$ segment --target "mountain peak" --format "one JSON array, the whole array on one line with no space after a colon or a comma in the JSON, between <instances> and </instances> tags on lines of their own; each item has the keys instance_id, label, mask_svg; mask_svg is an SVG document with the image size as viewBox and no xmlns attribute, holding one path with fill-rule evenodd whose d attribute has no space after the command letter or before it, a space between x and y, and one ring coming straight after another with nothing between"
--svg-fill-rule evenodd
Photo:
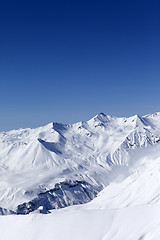
<instances>
[{"instance_id":1,"label":"mountain peak","mask_svg":"<svg viewBox=\"0 0 160 240\"><path fill-rule=\"evenodd\" d=\"M98 114L94 117L94 120L98 121L97 120L102 122L105 123L109 122L114 119L115 119L115 117L108 115L107 115L102 112Z\"/></svg>"},{"instance_id":2,"label":"mountain peak","mask_svg":"<svg viewBox=\"0 0 160 240\"><path fill-rule=\"evenodd\" d=\"M107 115L102 112L98 114L96 115L99 116L104 116L105 117Z\"/></svg>"},{"instance_id":3,"label":"mountain peak","mask_svg":"<svg viewBox=\"0 0 160 240\"><path fill-rule=\"evenodd\" d=\"M145 115L144 117L151 118L159 118L160 116L160 112L156 112L154 113Z\"/></svg>"}]
</instances>

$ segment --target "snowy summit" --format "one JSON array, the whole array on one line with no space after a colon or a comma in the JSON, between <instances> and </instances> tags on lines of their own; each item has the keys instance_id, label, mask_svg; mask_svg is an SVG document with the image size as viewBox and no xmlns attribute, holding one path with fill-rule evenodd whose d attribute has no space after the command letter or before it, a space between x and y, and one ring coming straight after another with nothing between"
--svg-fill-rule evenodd
<instances>
[{"instance_id":1,"label":"snowy summit","mask_svg":"<svg viewBox=\"0 0 160 240\"><path fill-rule=\"evenodd\" d=\"M65 125L58 123L51 123L45 126L34 129L22 129L5 132L0 133L0 215L8 215L7 218L12 224L12 215L21 215L13 217L17 222L21 221L22 214L24 219L22 229L24 229L32 219L36 219L33 223L31 230L32 234L39 224L43 224L46 232L49 227L58 228L53 221L64 224L73 217L83 229L82 232L85 237L77 238L74 233L70 235L71 228L75 226L72 220L69 229L64 227L64 232L70 236L66 239L102 239L106 240L115 239L153 239L149 236L157 236L157 224L160 224L158 216L160 212L159 202L160 202L160 164L160 113L156 113L144 116L140 116L136 115L128 118L118 118L100 113L88 121ZM136 222L123 232L117 229L118 224L123 228L125 224L129 221L129 215ZM97 225L97 232L91 232L90 228L84 230L85 218L92 226ZM55 230L56 239L65 239L63 233L59 230ZM5 230L5 218L1 216L0 220ZM154 215L156 220L150 221L149 219L148 214ZM21 236L20 228L11 230L14 235L19 231ZM4 239L9 239L9 235L6 234ZM145 229L143 224L143 220L147 224ZM130 233L134 228L135 234ZM65 208L58 211L54 209ZM110 224L106 227L104 222ZM42 234L38 239L43 239ZM47 213L43 216L39 213ZM139 218L139 214L145 214ZM103 235L105 238L98 238ZM97 221L95 218L95 213L97 217ZM127 238L127 234L131 237ZM48 234L48 239L51 239Z\"/></svg>"}]
</instances>

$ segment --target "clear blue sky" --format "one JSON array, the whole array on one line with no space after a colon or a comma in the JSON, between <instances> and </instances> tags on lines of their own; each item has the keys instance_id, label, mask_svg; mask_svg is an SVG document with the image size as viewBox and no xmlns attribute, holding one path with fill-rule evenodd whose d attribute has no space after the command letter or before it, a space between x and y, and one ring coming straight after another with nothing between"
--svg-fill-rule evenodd
<instances>
[{"instance_id":1,"label":"clear blue sky","mask_svg":"<svg viewBox=\"0 0 160 240\"><path fill-rule=\"evenodd\" d=\"M108 0L102 1L72 0L50 0L15 1L1 0L0 5L0 131L23 127L34 127L46 124L52 121L67 123L88 119L100 112L116 116L128 116L136 114L144 115L151 112L160 111L160 1L149 0L120 1Z\"/></svg>"}]
</instances>

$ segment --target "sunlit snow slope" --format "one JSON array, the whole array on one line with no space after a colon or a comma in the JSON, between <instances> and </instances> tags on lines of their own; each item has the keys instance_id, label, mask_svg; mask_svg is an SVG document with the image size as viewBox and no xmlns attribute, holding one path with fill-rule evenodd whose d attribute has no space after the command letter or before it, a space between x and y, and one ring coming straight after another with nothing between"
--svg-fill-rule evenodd
<instances>
[{"instance_id":1,"label":"sunlit snow slope","mask_svg":"<svg viewBox=\"0 0 160 240\"><path fill-rule=\"evenodd\" d=\"M23 129L0 133L0 214L13 214L13 211L18 214L26 214L37 209L45 213L54 208L60 208L76 204L80 204L88 202L94 199L89 205L92 209L92 203L99 208L109 208L124 207L143 203L147 204L159 201L160 190L158 185L152 187L155 182L160 180L158 176L159 171L160 123L160 113L153 114L141 117L137 115L129 118L115 118L101 113L90 120L86 122L81 122L70 125L66 125L55 123L51 123L43 127L32 129ZM144 185L148 179L148 187L145 191ZM104 189L97 198L95 198L102 189ZM147 192L151 187L152 189L148 195ZM152 152L155 154L152 159Z\"/></svg>"}]
</instances>

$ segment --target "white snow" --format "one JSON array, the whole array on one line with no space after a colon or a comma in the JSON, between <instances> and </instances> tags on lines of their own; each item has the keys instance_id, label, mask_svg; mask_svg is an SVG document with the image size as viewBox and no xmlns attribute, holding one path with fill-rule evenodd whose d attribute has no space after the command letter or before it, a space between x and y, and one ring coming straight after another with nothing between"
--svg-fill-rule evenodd
<instances>
[{"instance_id":1,"label":"white snow","mask_svg":"<svg viewBox=\"0 0 160 240\"><path fill-rule=\"evenodd\" d=\"M60 240L64 239L101 240L120 240L124 239L129 240L156 240L160 239L160 136L160 113L156 113L141 117L137 115L129 118L115 118L101 113L88 121L69 125L54 123L35 129L25 129L15 130L0 134L0 208L15 211L17 206L24 202L28 202L38 196L38 194L54 188L55 184L68 180L74 180L85 181L94 187L105 188L89 203L56 210L52 210L50 214L39 214L38 212L44 208L40 205L35 212L24 216L18 215L0 216L0 235L3 240L14 239L22 239L26 240L37 239L49 239ZM69 192L68 195L73 201L73 195Z\"/></svg>"},{"instance_id":2,"label":"white snow","mask_svg":"<svg viewBox=\"0 0 160 240\"><path fill-rule=\"evenodd\" d=\"M33 214L22 216L0 216L0 231L1 239L5 240L9 240L13 239L18 240L36 240L34 239L43 240L92 240L141 240L139 239L148 240L160 240L160 205L156 204L154 205L146 205L130 207L119 209L98 210L92 209L92 210L80 208L72 206L65 209L53 210L51 214L46 215L40 214Z\"/></svg>"}]
</instances>

